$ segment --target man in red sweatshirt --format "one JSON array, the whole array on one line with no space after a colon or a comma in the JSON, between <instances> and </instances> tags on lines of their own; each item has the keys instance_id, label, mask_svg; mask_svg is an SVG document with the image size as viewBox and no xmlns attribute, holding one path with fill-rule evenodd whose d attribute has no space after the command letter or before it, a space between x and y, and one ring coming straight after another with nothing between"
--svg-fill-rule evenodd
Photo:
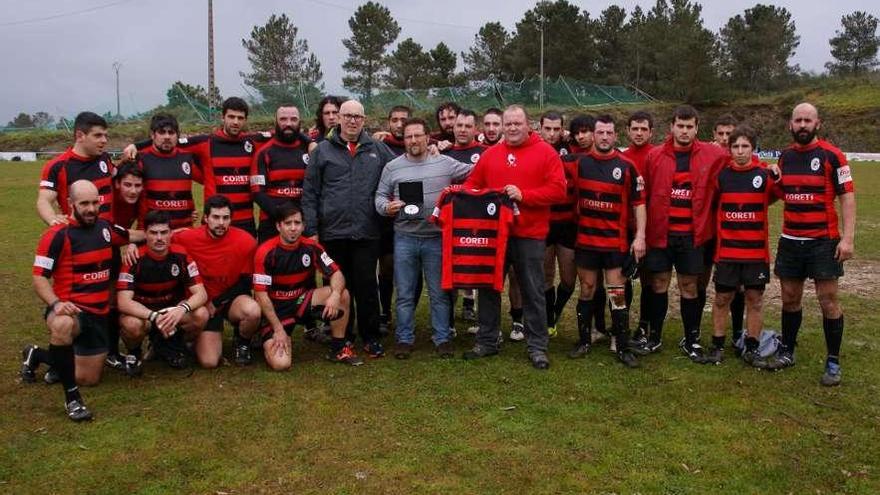
<instances>
[{"instance_id":1,"label":"man in red sweatshirt","mask_svg":"<svg viewBox=\"0 0 880 495\"><path fill-rule=\"evenodd\" d=\"M519 204L520 214L512 229L506 252L506 264L512 266L520 285L524 303L524 318L528 354L532 365L539 370L549 368L547 353L548 335L544 291L544 274L543 265L545 241L549 228L550 205L565 200L566 184L561 161L557 152L537 134L530 131L526 111L521 106L513 105L505 110L502 118L504 141L484 152L464 185L468 189L492 188L503 189L508 196ZM463 355L464 359L476 359L497 354L501 305L501 293L491 290L480 290L478 306L479 329L474 347Z\"/></svg>"},{"instance_id":2,"label":"man in red sweatshirt","mask_svg":"<svg viewBox=\"0 0 880 495\"><path fill-rule=\"evenodd\" d=\"M697 281L704 268L703 247L714 235L714 214L709 195L709 185L726 162L726 152L720 147L697 140L698 115L695 109L687 104L674 109L669 136L663 145L657 147L648 154L645 163L644 175L648 197L648 218L646 232L648 251L644 268L651 272L650 331L646 352L654 352L660 349L662 328L668 309L668 292L673 266L676 271L681 300L681 313L685 336L680 343L681 351L694 362L704 362L704 352L699 343L702 311L697 292Z\"/></svg>"}]
</instances>

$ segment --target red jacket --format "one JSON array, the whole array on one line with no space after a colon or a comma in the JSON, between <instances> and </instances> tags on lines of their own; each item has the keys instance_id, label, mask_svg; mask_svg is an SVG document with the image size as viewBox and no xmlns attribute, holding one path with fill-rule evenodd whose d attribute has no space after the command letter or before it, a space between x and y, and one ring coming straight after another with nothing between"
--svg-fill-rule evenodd
<instances>
[{"instance_id":1,"label":"red jacket","mask_svg":"<svg viewBox=\"0 0 880 495\"><path fill-rule=\"evenodd\" d=\"M483 153L463 186L468 189L501 188L507 185L516 185L521 191L523 197L519 204L520 212L511 231L511 236L520 238L545 239L549 230L550 205L566 201L566 182L560 157L553 147L542 140L537 133L531 133L525 142L519 146L511 146L505 141L491 147Z\"/></svg>"},{"instance_id":2,"label":"red jacket","mask_svg":"<svg viewBox=\"0 0 880 495\"><path fill-rule=\"evenodd\" d=\"M673 177L676 169L673 140L670 135L663 144L651 150L645 160L644 177L647 195L647 216L646 243L649 248L666 248L667 242ZM695 141L692 146L690 161L693 191L692 202L694 237L694 246L700 246L714 237L714 214L711 202L711 184L727 161L728 154L727 150L707 142Z\"/></svg>"}]
</instances>

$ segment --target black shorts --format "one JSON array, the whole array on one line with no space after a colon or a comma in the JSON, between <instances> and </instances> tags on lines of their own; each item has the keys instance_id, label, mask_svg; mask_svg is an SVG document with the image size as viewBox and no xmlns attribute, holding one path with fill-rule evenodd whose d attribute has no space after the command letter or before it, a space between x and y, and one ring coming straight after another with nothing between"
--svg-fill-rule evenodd
<instances>
[{"instance_id":1,"label":"black shorts","mask_svg":"<svg viewBox=\"0 0 880 495\"><path fill-rule=\"evenodd\" d=\"M82 310L77 316L78 323L80 334L73 339L74 354L81 356L90 356L97 355L108 352L108 317L105 315L96 315ZM51 311L48 306L44 313L44 319L47 319Z\"/></svg>"},{"instance_id":2,"label":"black shorts","mask_svg":"<svg viewBox=\"0 0 880 495\"><path fill-rule=\"evenodd\" d=\"M695 247L693 243L693 236L683 236L669 235L667 248L650 248L645 259L644 266L650 272L654 273L671 271L674 266L677 274L688 275L701 275L705 269L703 254L703 246Z\"/></svg>"},{"instance_id":3,"label":"black shorts","mask_svg":"<svg viewBox=\"0 0 880 495\"><path fill-rule=\"evenodd\" d=\"M778 244L774 272L778 277L802 280L809 278L816 280L827 280L836 279L844 275L843 263L836 260L834 256L839 239L796 240L780 237Z\"/></svg>"},{"instance_id":4,"label":"black shorts","mask_svg":"<svg viewBox=\"0 0 880 495\"><path fill-rule=\"evenodd\" d=\"M294 300L286 302L280 305L275 305L276 316L278 317L282 324L286 333L290 336L297 323L302 323L309 314L313 296L315 289L309 289ZM271 340L274 332L270 324L265 319L261 322L260 333L263 343Z\"/></svg>"},{"instance_id":5,"label":"black shorts","mask_svg":"<svg viewBox=\"0 0 880 495\"><path fill-rule=\"evenodd\" d=\"M741 286L748 290L758 290L763 291L766 285L769 281L769 263L737 263L720 261L715 266L714 280L716 292L732 292Z\"/></svg>"},{"instance_id":6,"label":"black shorts","mask_svg":"<svg viewBox=\"0 0 880 495\"><path fill-rule=\"evenodd\" d=\"M596 270L619 268L623 266L628 254L617 251L602 251L577 248L575 251L575 264L579 269Z\"/></svg>"},{"instance_id":7,"label":"black shorts","mask_svg":"<svg viewBox=\"0 0 880 495\"><path fill-rule=\"evenodd\" d=\"M702 246L703 250L704 266L708 269L712 267L714 263L714 259L716 250L716 239L713 238L708 241Z\"/></svg>"},{"instance_id":8,"label":"black shorts","mask_svg":"<svg viewBox=\"0 0 880 495\"><path fill-rule=\"evenodd\" d=\"M577 224L573 222L551 222L549 225L549 231L546 238L546 246L560 245L571 250L575 248L575 244L577 232Z\"/></svg>"},{"instance_id":9,"label":"black shorts","mask_svg":"<svg viewBox=\"0 0 880 495\"><path fill-rule=\"evenodd\" d=\"M224 320L228 320L229 312L231 306L231 302L216 308L216 311L213 317L209 318L203 331L218 332L222 333L224 328Z\"/></svg>"}]
</instances>

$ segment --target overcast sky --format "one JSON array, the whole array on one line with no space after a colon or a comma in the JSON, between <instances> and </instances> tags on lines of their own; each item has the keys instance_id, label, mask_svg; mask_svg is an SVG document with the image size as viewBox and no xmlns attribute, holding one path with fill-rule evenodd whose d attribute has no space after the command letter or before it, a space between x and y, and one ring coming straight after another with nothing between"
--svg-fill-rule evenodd
<instances>
[{"instance_id":1,"label":"overcast sky","mask_svg":"<svg viewBox=\"0 0 880 495\"><path fill-rule=\"evenodd\" d=\"M0 126L21 111L71 116L82 110L115 111L115 79L112 63L121 62L121 113L131 114L147 110L165 102L165 92L175 80L207 86L207 0L0 0L0 59L4 68L0 89ZM287 13L322 63L327 92L342 92L342 63L348 55L340 40L350 35L346 22L362 1L330 0L214 0L215 48L217 85L224 96L245 94L238 72L250 70L241 42L255 25L264 23L272 13ZM415 0L380 0L392 12L402 29L398 42L410 36L427 48L443 41L458 53L472 45L477 29L487 21L501 21L509 30L535 2L527 0L441 0L434 2ZM862 9L878 16L877 0L795 1L773 2L788 9L793 15L801 42L793 61L803 69L820 72L831 57L828 40L839 27L840 16ZM716 32L731 17L758 3L754 0L702 1L705 26ZM647 11L654 1L573 1L596 18L606 6L617 3L629 11L638 3Z\"/></svg>"}]
</instances>

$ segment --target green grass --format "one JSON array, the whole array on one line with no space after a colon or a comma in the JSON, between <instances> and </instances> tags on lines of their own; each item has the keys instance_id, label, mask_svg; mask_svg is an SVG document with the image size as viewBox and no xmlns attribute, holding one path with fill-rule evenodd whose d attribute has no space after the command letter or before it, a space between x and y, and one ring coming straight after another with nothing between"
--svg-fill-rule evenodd
<instances>
[{"instance_id":1,"label":"green grass","mask_svg":"<svg viewBox=\"0 0 880 495\"><path fill-rule=\"evenodd\" d=\"M32 164L0 164L0 245L2 288L0 300L0 493L450 493L877 493L880 452L877 344L874 331L879 325L876 288L870 296L842 295L848 321L843 356L845 377L842 387L829 390L818 385L824 351L817 305L809 294L797 366L776 374L756 372L731 359L719 368L691 365L674 350L681 324L672 313L663 353L645 359L642 370L626 371L599 347L586 360L570 361L563 356L574 340L573 309L569 306L559 338L551 342L552 369L538 373L528 365L521 344L506 344L500 356L477 362L434 359L425 332L424 302L419 315L419 347L410 362L386 358L352 370L321 361L321 348L296 337L294 370L282 374L268 372L262 364L243 369L228 365L214 371L176 372L149 362L142 378L134 380L109 372L100 386L83 391L97 418L92 424L73 424L63 416L60 388L17 383L19 351L25 342L46 340L39 303L30 286L30 264L41 227L33 207L40 166ZM878 261L879 164L854 164L860 216L856 247L860 259ZM778 307L771 304L767 327L778 328ZM472 337L460 336L456 343L460 352L468 347ZM876 273L876 263L859 264Z\"/></svg>"}]
</instances>

